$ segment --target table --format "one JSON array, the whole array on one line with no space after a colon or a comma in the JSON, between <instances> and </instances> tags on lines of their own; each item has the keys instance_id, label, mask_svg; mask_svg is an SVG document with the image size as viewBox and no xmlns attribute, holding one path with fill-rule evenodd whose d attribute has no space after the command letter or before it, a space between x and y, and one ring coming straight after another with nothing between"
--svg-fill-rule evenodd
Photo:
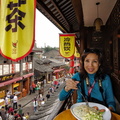
<instances>
[{"instance_id":1,"label":"table","mask_svg":"<svg viewBox=\"0 0 120 120\"><path fill-rule=\"evenodd\" d=\"M57 115L53 120L77 120L72 114L70 110L71 109L68 109L64 111ZM119 115L115 113L111 112L112 114L112 116L111 120L120 120L120 115Z\"/></svg>"}]
</instances>

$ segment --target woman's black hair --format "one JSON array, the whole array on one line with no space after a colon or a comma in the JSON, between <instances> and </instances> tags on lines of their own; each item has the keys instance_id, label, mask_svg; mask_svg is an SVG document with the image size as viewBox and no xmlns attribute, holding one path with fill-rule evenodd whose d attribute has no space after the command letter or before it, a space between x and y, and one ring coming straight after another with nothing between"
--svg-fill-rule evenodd
<instances>
[{"instance_id":1,"label":"woman's black hair","mask_svg":"<svg viewBox=\"0 0 120 120\"><path fill-rule=\"evenodd\" d=\"M103 80L105 77L106 73L104 64L103 60L103 56L101 51L97 49L86 49L85 51L84 49L83 55L82 53L80 61L81 65L80 70L81 79L84 80L88 77L88 75L84 68L84 61L87 56L89 53L93 53L97 55L98 55L98 59L100 64L99 68L95 75L95 79L98 80L99 79Z\"/></svg>"}]
</instances>

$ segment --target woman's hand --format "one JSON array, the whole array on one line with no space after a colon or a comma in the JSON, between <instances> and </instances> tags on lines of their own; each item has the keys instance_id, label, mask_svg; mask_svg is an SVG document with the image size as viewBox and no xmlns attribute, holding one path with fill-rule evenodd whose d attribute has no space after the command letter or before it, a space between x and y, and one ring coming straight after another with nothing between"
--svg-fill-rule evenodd
<instances>
[{"instance_id":1,"label":"woman's hand","mask_svg":"<svg viewBox=\"0 0 120 120\"><path fill-rule=\"evenodd\" d=\"M66 80L65 92L66 91L67 92L72 89L76 89L74 90L78 89L77 86L77 85L79 82L80 81L75 81L71 79L70 79Z\"/></svg>"}]
</instances>

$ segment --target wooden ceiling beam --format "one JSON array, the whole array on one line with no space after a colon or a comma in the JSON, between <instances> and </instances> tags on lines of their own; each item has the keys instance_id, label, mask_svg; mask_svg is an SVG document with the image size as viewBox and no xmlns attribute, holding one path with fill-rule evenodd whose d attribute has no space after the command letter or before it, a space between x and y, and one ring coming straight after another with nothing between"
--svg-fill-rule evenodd
<instances>
[{"instance_id":1,"label":"wooden ceiling beam","mask_svg":"<svg viewBox=\"0 0 120 120\"><path fill-rule=\"evenodd\" d=\"M60 22L57 18L56 20L56 17L54 15L46 6L41 0L37 0L37 9L43 13L51 22L63 32L65 33L69 32Z\"/></svg>"},{"instance_id":2,"label":"wooden ceiling beam","mask_svg":"<svg viewBox=\"0 0 120 120\"><path fill-rule=\"evenodd\" d=\"M77 18L78 23L81 29L82 27L83 29L84 24L83 17L83 13L81 0L71 0L72 2L73 7Z\"/></svg>"},{"instance_id":3,"label":"wooden ceiling beam","mask_svg":"<svg viewBox=\"0 0 120 120\"><path fill-rule=\"evenodd\" d=\"M61 12L59 7L58 7L57 3L56 3L52 0L51 1L51 2L54 6L57 11L59 12L60 16L62 16L62 17L68 25L69 27L69 24L65 17L64 16Z\"/></svg>"}]
</instances>

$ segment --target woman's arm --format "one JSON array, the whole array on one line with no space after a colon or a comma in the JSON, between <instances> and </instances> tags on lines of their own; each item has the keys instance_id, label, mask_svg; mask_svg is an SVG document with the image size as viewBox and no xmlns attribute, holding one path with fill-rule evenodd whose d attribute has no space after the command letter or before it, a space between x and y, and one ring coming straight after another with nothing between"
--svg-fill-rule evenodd
<instances>
[{"instance_id":1,"label":"woman's arm","mask_svg":"<svg viewBox=\"0 0 120 120\"><path fill-rule=\"evenodd\" d=\"M60 92L59 95L59 100L62 101L67 99L72 92L74 90L71 90L67 91L69 92L65 91L64 87Z\"/></svg>"},{"instance_id":2,"label":"woman's arm","mask_svg":"<svg viewBox=\"0 0 120 120\"><path fill-rule=\"evenodd\" d=\"M59 97L60 101L62 101L68 98L69 96L73 91L78 89L77 86L77 85L79 82L80 81L75 81L72 79L68 79L67 81L66 79L66 84L64 88L60 91ZM77 78L79 74L75 74L72 78Z\"/></svg>"}]
</instances>

